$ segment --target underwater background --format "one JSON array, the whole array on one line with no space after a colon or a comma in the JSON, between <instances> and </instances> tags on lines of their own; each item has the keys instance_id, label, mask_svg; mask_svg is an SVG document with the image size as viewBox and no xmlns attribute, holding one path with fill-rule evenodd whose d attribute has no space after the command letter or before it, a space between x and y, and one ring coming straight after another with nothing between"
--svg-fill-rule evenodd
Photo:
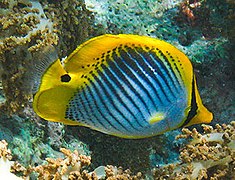
<instances>
[{"instance_id":1,"label":"underwater background","mask_svg":"<svg viewBox=\"0 0 235 180\"><path fill-rule=\"evenodd\" d=\"M2 170L7 168L8 175L16 178L12 173L22 178L39 179L227 179L235 179L235 50L235 0L229 0L0 0L0 140L5 140L0 142L0 177L4 177ZM32 109L32 80L34 65L39 60L35 58L45 46L52 45L57 47L60 59L69 55L78 45L91 38L104 34L121 34L119 33L145 35L164 40L175 46L186 54L193 64L199 90L204 104L215 116L209 126L195 125L183 130L179 129L155 137L138 140L123 139L111 136L83 127L66 125L46 121L38 117Z\"/></svg>"}]
</instances>

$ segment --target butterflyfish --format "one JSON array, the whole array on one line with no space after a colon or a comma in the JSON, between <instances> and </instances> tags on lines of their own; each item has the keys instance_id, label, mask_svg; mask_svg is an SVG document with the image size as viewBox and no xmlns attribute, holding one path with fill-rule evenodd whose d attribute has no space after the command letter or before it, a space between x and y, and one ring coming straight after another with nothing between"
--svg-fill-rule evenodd
<instances>
[{"instance_id":1,"label":"butterflyfish","mask_svg":"<svg viewBox=\"0 0 235 180\"><path fill-rule=\"evenodd\" d=\"M34 96L33 105L34 111L41 117L49 121L60 122L70 125L78 125L87 127L107 134L125 138L142 138L154 136L178 128L201 123L211 123L213 116L202 103L198 90L192 64L186 55L172 45L162 40L144 36L120 34L118 35L110 35L108 34L90 39L78 47L61 63L56 53L45 53L45 58L41 61L49 66L43 71L39 68L41 72L36 92Z\"/></svg>"}]
</instances>

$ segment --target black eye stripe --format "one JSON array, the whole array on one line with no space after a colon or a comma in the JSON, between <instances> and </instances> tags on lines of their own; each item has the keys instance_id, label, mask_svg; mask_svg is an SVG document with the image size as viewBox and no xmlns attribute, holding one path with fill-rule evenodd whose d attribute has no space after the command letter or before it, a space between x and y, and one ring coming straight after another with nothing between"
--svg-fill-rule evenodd
<instances>
[{"instance_id":1,"label":"black eye stripe","mask_svg":"<svg viewBox=\"0 0 235 180\"><path fill-rule=\"evenodd\" d=\"M65 74L61 76L61 82L69 82L71 79L71 77L67 74Z\"/></svg>"}]
</instances>

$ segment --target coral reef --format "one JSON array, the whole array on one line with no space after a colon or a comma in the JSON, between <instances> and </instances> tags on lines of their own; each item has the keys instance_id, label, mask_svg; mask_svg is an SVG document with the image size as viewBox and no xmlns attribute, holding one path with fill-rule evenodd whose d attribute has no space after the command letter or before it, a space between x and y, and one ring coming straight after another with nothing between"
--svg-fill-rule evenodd
<instances>
[{"instance_id":1,"label":"coral reef","mask_svg":"<svg viewBox=\"0 0 235 180\"><path fill-rule=\"evenodd\" d=\"M42 165L23 167L20 163L12 161L11 151L7 147L6 141L2 140L0 143L0 157L3 161L0 164L0 177L3 169L8 169L5 173L11 174L10 171L22 178L33 177L39 179L87 179L91 180L102 179L114 180L119 179L132 179L134 180L147 178L162 179L208 179L206 178L215 179L232 179L235 166L235 120L228 125L224 124L220 125L218 124L214 127L207 125L202 125L203 133L199 133L197 129L190 130L186 128L182 129L182 134L178 135L176 139L184 138L189 139L189 143L182 148L180 152L180 162L167 165L163 165L153 169L151 174L138 172L134 175L129 169L125 170L119 166L119 168L110 165L106 166L100 166L90 171L88 167L91 163L91 158L92 157L80 154L77 150L71 151L62 147L60 150L63 154L63 157L59 158L46 158L46 162Z\"/></svg>"},{"instance_id":2,"label":"coral reef","mask_svg":"<svg viewBox=\"0 0 235 180\"><path fill-rule=\"evenodd\" d=\"M76 149L83 154L89 154L88 148L82 142L71 137L64 140L64 126L56 123L52 124L42 120L36 116L31 107L32 95L31 91L33 82L34 66L40 61L39 57L42 49L48 45L54 45L58 50L59 55L62 56L69 54L76 46L87 38L92 22L92 14L86 9L83 0L56 1L13 0L9 1L1 1L0 4L0 139L5 139L10 142L9 147L12 149L13 157L18 159L25 165L29 165L40 164L44 161L44 157L62 156L57 150L62 146L72 150Z\"/></svg>"},{"instance_id":3,"label":"coral reef","mask_svg":"<svg viewBox=\"0 0 235 180\"><path fill-rule=\"evenodd\" d=\"M154 173L154 177L158 179L166 178L169 179L208 179L206 178L215 179L230 179L234 178L235 160L235 120L228 125L223 124L221 125L217 124L214 128L208 125L202 125L204 133L199 133L195 128L192 130L186 129L186 128L181 131L184 133L176 137L179 138L192 138L189 144L182 148L180 154L180 162L175 164L171 164L163 167L155 168Z\"/></svg>"},{"instance_id":4,"label":"coral reef","mask_svg":"<svg viewBox=\"0 0 235 180\"><path fill-rule=\"evenodd\" d=\"M63 0L59 2L58 1L44 0L40 0L44 7L44 11L47 17L51 19L56 25L58 31L59 37L58 49L60 50L59 55L60 57L64 57L68 55L80 44L88 38L90 37L94 30L93 31L94 18L93 13L87 9L84 0Z\"/></svg>"},{"instance_id":5,"label":"coral reef","mask_svg":"<svg viewBox=\"0 0 235 180\"><path fill-rule=\"evenodd\" d=\"M91 155L87 145L77 139L65 135L64 131L64 127L59 124L55 123L52 125L43 120L35 116L31 108L25 108L24 112L26 116L22 117L15 115L10 117L6 115L1 114L0 119L0 140L3 139L7 140L9 143L9 148L11 149L13 158L18 160L25 166L38 164L42 164L45 160L45 157L61 157L62 153L58 152L60 147L63 147L72 150L72 151L76 149L80 154Z\"/></svg>"},{"instance_id":6,"label":"coral reef","mask_svg":"<svg viewBox=\"0 0 235 180\"><path fill-rule=\"evenodd\" d=\"M14 161L9 161L12 159L11 152L7 147L7 142L3 139L0 143L0 177L4 177L4 178L8 177L12 179L28 179L29 177L34 179L36 178L40 180L49 179L62 179L67 180L65 179L73 180L77 179L96 180L103 178L110 180L121 179L131 179L135 180L144 178L140 172L135 175L132 175L131 171L127 169L124 171L121 167L119 168L112 166L106 166L108 167L101 166L97 168L93 171L89 172L84 167L91 165L91 160L90 156L87 156L79 154L78 151L71 152L70 150L63 148L60 149L64 156L63 158L55 158L57 159L50 158L46 158L46 163L43 165L39 165L34 167L28 166L30 167L26 168L19 163ZM13 174L19 175L17 176Z\"/></svg>"},{"instance_id":7,"label":"coral reef","mask_svg":"<svg viewBox=\"0 0 235 180\"><path fill-rule=\"evenodd\" d=\"M148 1L136 0L133 1L129 0L113 0L108 3L106 1L92 0L86 0L86 4L88 9L95 12L95 21L96 25L102 25L105 33L121 33L147 35L154 37L157 37L161 39L171 39L176 38L178 28L171 23L171 16L175 13L171 11L169 14L168 11L172 10L180 4L183 0L164 0L158 1L152 0Z\"/></svg>"},{"instance_id":8,"label":"coral reef","mask_svg":"<svg viewBox=\"0 0 235 180\"><path fill-rule=\"evenodd\" d=\"M1 4L1 17L0 21L1 25L1 37L0 52L3 53L11 50L19 46L23 45L28 46L29 51L35 51L39 50L41 46L44 46L53 44L57 44L58 38L57 34L54 31L53 23L48 19L46 17L44 13L43 8L39 2L35 1L30 2L29 0L23 1L16 1L3 1Z\"/></svg>"},{"instance_id":9,"label":"coral reef","mask_svg":"<svg viewBox=\"0 0 235 180\"><path fill-rule=\"evenodd\" d=\"M48 126L47 124L48 129L47 132L49 144L55 149L59 149L61 146L63 142L65 132L64 127L64 125L60 123L58 123L48 122Z\"/></svg>"},{"instance_id":10,"label":"coral reef","mask_svg":"<svg viewBox=\"0 0 235 180\"><path fill-rule=\"evenodd\" d=\"M226 12L227 14L226 13L226 18L225 18L228 24L229 25L225 24L226 30L226 31L227 32L223 33L223 36L227 37L230 41L232 43L231 47L231 53L233 58L235 54L235 53L232 49L234 49L235 47L235 28L233 28L235 25L235 2L232 0L226 0L227 4L228 7Z\"/></svg>"},{"instance_id":11,"label":"coral reef","mask_svg":"<svg viewBox=\"0 0 235 180\"><path fill-rule=\"evenodd\" d=\"M1 36L0 41L0 62L2 67L2 71L1 75L3 90L6 100L6 102L1 107L1 111L15 112L19 110L22 110L27 103L30 97L29 90L30 92L30 84L27 82L31 74L30 69L32 72L32 52L39 51L41 47L52 44L58 44L58 35L54 31L53 23L48 19L46 17L43 11L43 9L40 3L36 1L31 2L27 0L25 1L12 1L4 1L0 3L1 9L0 22L1 26L0 33Z\"/></svg>"},{"instance_id":12,"label":"coral reef","mask_svg":"<svg viewBox=\"0 0 235 180\"><path fill-rule=\"evenodd\" d=\"M80 172L82 168L83 167L89 165L91 160L89 156L80 155L77 151L72 152L61 147L60 151L65 155L65 159L60 158L54 159L50 158L46 158L47 164L43 165L40 165L29 169L27 173L30 173L34 171L39 174L38 175L38 179L70 179L83 178L83 177L85 173ZM77 177L75 178L70 178L72 177Z\"/></svg>"},{"instance_id":13,"label":"coral reef","mask_svg":"<svg viewBox=\"0 0 235 180\"><path fill-rule=\"evenodd\" d=\"M16 180L23 179L18 177L9 171L11 171L11 168L16 168L16 163L12 162L14 161L9 161L12 159L11 152L7 147L8 143L4 140L0 141L0 178L3 179L7 179ZM21 169L24 170L26 169Z\"/></svg>"},{"instance_id":14,"label":"coral reef","mask_svg":"<svg viewBox=\"0 0 235 180\"><path fill-rule=\"evenodd\" d=\"M174 131L160 136L144 139L135 140L123 139L115 137L110 136L99 132L89 130L88 128L79 127L67 127L68 134L73 134L74 138L78 139L88 145L91 152L92 158L92 168L106 164L115 165L120 165L125 169L130 168L134 173L139 171L143 172L147 171L150 167L154 167L160 164L172 163L176 161L178 157L179 148L183 142L175 141L174 137L180 133L178 131Z\"/></svg>"},{"instance_id":15,"label":"coral reef","mask_svg":"<svg viewBox=\"0 0 235 180\"><path fill-rule=\"evenodd\" d=\"M126 33L146 35L166 40L184 51L194 63L198 85L204 103L214 114L213 126L217 123L228 123L235 118L235 96L234 89L235 83L234 19L234 0L149 0L58 0L5 0L0 2L0 135L0 139L6 139L12 152L12 157L0 162L0 175L3 166L7 167L3 171L10 173L10 166L12 166L12 160L18 160L22 165L16 162L12 169L20 177L33 177L42 176L42 172L52 171L51 177L63 177L68 178L69 174L71 179L139 179L143 178L168 179L192 177L196 173L198 178L204 178L231 179L234 168L234 144L234 122L229 125L216 125L215 130L208 126L204 126L205 132L199 134L200 126L196 126L198 130L184 130L183 139L174 140L174 137L180 133L176 130L157 137L141 140L124 140L106 135L81 127L69 127L55 123L48 123L35 116L30 106L31 98L31 87L30 78L33 72L34 62L39 60L35 58L42 48L52 44L56 46L60 58L68 55L81 43L89 37L107 33ZM92 156L92 163L88 166L81 164L82 159L90 160L87 156ZM2 142L0 149L4 148L3 152L9 152L6 147L6 143ZM73 163L77 164L78 170L70 172ZM114 166L103 166L108 164L121 166L124 168L118 168ZM152 174L148 174L149 169L155 167ZM176 163L180 151L180 162ZM68 150L62 149L63 153L58 151L62 147ZM209 135L218 139L212 140ZM190 142L188 145L184 146L185 142ZM195 139L191 143L191 138Z\"/></svg>"}]
</instances>

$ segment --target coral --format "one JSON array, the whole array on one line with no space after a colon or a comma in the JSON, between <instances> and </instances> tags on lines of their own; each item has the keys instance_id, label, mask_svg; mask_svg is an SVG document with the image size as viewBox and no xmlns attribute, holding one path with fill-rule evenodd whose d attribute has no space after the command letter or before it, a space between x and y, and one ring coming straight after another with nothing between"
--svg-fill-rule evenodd
<instances>
[{"instance_id":1,"label":"coral","mask_svg":"<svg viewBox=\"0 0 235 180\"><path fill-rule=\"evenodd\" d=\"M171 134L169 133L156 137L149 138L136 140L124 139L115 137L108 135L82 127L71 126L67 128L67 135L73 135L73 138L77 139L88 145L92 156L92 166L96 167L108 164L113 165L118 165L123 167L124 170L128 168L135 173L139 171L144 172L154 165L159 164L163 164L173 162L178 158L178 151L179 149L177 144L171 142L174 141L174 136L178 134L177 131L172 132Z\"/></svg>"},{"instance_id":2,"label":"coral","mask_svg":"<svg viewBox=\"0 0 235 180\"><path fill-rule=\"evenodd\" d=\"M0 61L2 69L1 76L3 90L6 100L1 107L1 111L13 113L17 111L22 110L26 105L30 97L30 91L31 85L29 81L30 77L33 73L33 60L32 53L36 51L40 51L40 48L53 44L58 44L58 36L55 31L53 23L48 19L46 17L43 11L43 8L39 2L35 1L30 2L29 0L21 1L17 1L13 0L11 1L4 1L0 3L1 9L0 22L1 26L0 33L1 36L0 41Z\"/></svg>"},{"instance_id":3,"label":"coral","mask_svg":"<svg viewBox=\"0 0 235 180\"><path fill-rule=\"evenodd\" d=\"M8 171L3 175L7 175L14 177L15 179L19 179L23 178L26 179L30 177L36 178L40 180L49 179L62 179L67 180L65 179L73 180L78 179L97 180L103 178L110 180L123 179L131 179L135 180L139 179L143 179L143 175L140 172L135 175L132 175L131 170L123 170L120 166L119 168L112 166L105 166L107 167L102 166L97 168L93 171L89 172L84 168L91 164L91 157L79 154L76 150L72 152L70 150L63 148L60 149L64 156L64 158L55 158L57 159L50 158L46 158L46 162L42 165L34 166L35 167L30 166L26 168L19 163L18 162L10 161L12 157L9 149L7 149L7 143L3 139L0 143L0 157L7 159L7 162L2 164L0 160L0 177L3 177L1 173L3 173L1 170L8 168ZM22 178L19 178L10 172L10 167L12 172L20 176Z\"/></svg>"},{"instance_id":4,"label":"coral","mask_svg":"<svg viewBox=\"0 0 235 180\"><path fill-rule=\"evenodd\" d=\"M180 154L180 162L175 164L171 164L160 168L155 168L154 173L155 178L163 179L161 177L167 177L167 179L201 179L210 177L210 179L231 179L234 174L233 174L235 166L235 120L228 125L223 124L221 125L217 124L214 128L208 125L203 125L204 134L199 133L196 129L190 130L185 128L181 131L184 133L180 135L176 138L192 138L189 144L182 148Z\"/></svg>"},{"instance_id":5,"label":"coral","mask_svg":"<svg viewBox=\"0 0 235 180\"><path fill-rule=\"evenodd\" d=\"M17 176L10 172L12 166L14 168L16 166L14 162L13 161L9 161L12 159L11 152L7 147L8 143L4 140L1 140L0 143L0 179L5 179L18 180L23 179L18 177ZM21 169L24 170L26 169Z\"/></svg>"},{"instance_id":6,"label":"coral","mask_svg":"<svg viewBox=\"0 0 235 180\"><path fill-rule=\"evenodd\" d=\"M186 16L187 16L188 21L194 22L193 21L195 20L195 16L193 10L193 9L197 8L201 6L201 3L205 0L198 1L196 0L191 3L189 2L191 1L187 0L183 2L182 1L180 8L181 8L181 12Z\"/></svg>"},{"instance_id":7,"label":"coral","mask_svg":"<svg viewBox=\"0 0 235 180\"><path fill-rule=\"evenodd\" d=\"M63 157L51 158L45 158L46 164L26 167L17 162L10 161L12 158L11 151L7 148L7 144L4 140L0 142L0 157L9 160L2 164L1 164L0 168L8 168L8 174L10 166L13 173L23 178L32 177L39 179L85 179L89 180L104 179L113 180L122 179L127 180L129 179L134 180L147 178L162 179L201 179L210 177L210 179L231 179L233 176L235 161L235 123L234 121L227 125L223 124L221 125L217 124L214 128L208 125L202 125L203 129L203 133L199 133L196 129L190 130L185 127L182 131L183 133L177 136L176 139L189 139L189 143L182 148L180 154L180 162L162 166L153 169L152 174L138 172L134 174L128 169L125 170L121 167L117 167L110 165L104 166L100 166L93 170L90 170L89 166L91 163L91 158L92 157L80 154L77 150L71 151L62 147L60 150L63 154Z\"/></svg>"},{"instance_id":8,"label":"coral","mask_svg":"<svg viewBox=\"0 0 235 180\"><path fill-rule=\"evenodd\" d=\"M41 164L45 161L45 157L61 157L62 153L58 152L60 147L64 147L71 150L78 150L79 154L90 155L90 152L87 145L77 139L75 139L71 136L67 137L66 134L60 133L64 131L63 127L60 126L60 124L56 123L52 126L45 121L35 117L34 114L30 108L25 108L24 112L27 117L20 117L16 115L10 117L1 115L0 118L0 139L6 139L9 143L9 147L11 150L13 158L18 160L25 166L33 165L37 164ZM50 131L53 131L52 127L55 127L57 131L53 133Z\"/></svg>"},{"instance_id":9,"label":"coral","mask_svg":"<svg viewBox=\"0 0 235 180\"><path fill-rule=\"evenodd\" d=\"M0 135L1 139L6 139L10 142L9 146L12 150L13 157L21 161L25 166L43 163L45 157L62 156L57 150L62 146L71 149L78 149L83 154L89 154L88 147L78 140L74 140L73 137L67 137L64 140L64 128L59 124L53 124L44 122L35 115L30 105L32 98L32 87L34 70L34 66L41 60L36 57L39 57L44 47L51 44L57 47L58 51L61 56L69 54L75 47L87 38L92 18L92 14L86 9L83 0L53 1L10 0L10 1L0 1L0 78L0 128L1 132Z\"/></svg>"},{"instance_id":10,"label":"coral","mask_svg":"<svg viewBox=\"0 0 235 180\"><path fill-rule=\"evenodd\" d=\"M4 140L1 140L0 143L0 156L1 158L5 158L9 160L13 159L12 158L11 153L12 152L8 149L7 148L8 143Z\"/></svg>"},{"instance_id":11,"label":"coral","mask_svg":"<svg viewBox=\"0 0 235 180\"><path fill-rule=\"evenodd\" d=\"M129 169L123 170L122 166L121 168L120 166L119 168L109 165L105 167L105 174L104 178L108 180L116 180L120 179L127 180L143 180L144 178L143 174L140 172L136 173L136 175L133 175ZM96 174L98 174L97 172Z\"/></svg>"},{"instance_id":12,"label":"coral","mask_svg":"<svg viewBox=\"0 0 235 180\"><path fill-rule=\"evenodd\" d=\"M58 40L58 37L54 30L52 22L48 19L46 17L44 13L43 8L39 2L35 1L30 2L29 0L23 1L17 1L14 0L10 1L3 1L1 4L2 8L1 10L2 12L0 18L1 28L1 32L0 30L1 35L0 52L3 53L11 50L19 46L24 45L28 48L29 51L37 51L41 48L39 47L53 44L57 44Z\"/></svg>"},{"instance_id":13,"label":"coral","mask_svg":"<svg viewBox=\"0 0 235 180\"><path fill-rule=\"evenodd\" d=\"M77 151L72 152L69 150L62 148L60 150L65 156L64 160L60 158L54 159L50 158L46 158L47 164L43 165L41 165L28 169L28 173L34 172L38 173L38 179L72 179L68 176L73 176L75 173L78 179L79 176L81 178L82 176L80 172L81 170L82 172L82 167L87 166L90 164L90 160L91 160L89 156L80 155ZM77 175L79 174L80 176Z\"/></svg>"},{"instance_id":14,"label":"coral","mask_svg":"<svg viewBox=\"0 0 235 180\"><path fill-rule=\"evenodd\" d=\"M58 123L48 122L48 126L47 124L48 129L47 131L49 143L54 149L59 149L59 147L61 147L63 140L65 132L64 127L64 125L60 123Z\"/></svg>"},{"instance_id":15,"label":"coral","mask_svg":"<svg viewBox=\"0 0 235 180\"><path fill-rule=\"evenodd\" d=\"M46 16L50 18L56 25L58 31L59 37L59 41L58 48L60 49L59 54L60 57L64 57L68 55L80 44L90 37L93 32L93 28L92 27L94 23L93 17L93 13L87 9L83 0L61 0L60 2L56 1L46 0L42 0L39 2L42 2Z\"/></svg>"},{"instance_id":16,"label":"coral","mask_svg":"<svg viewBox=\"0 0 235 180\"><path fill-rule=\"evenodd\" d=\"M86 0L86 5L88 9L96 13L95 16L95 21L96 25L102 25L106 33L121 33L146 35L150 35L161 39L165 39L176 38L175 36L177 33L177 27L172 24L170 19L174 11L171 15L167 12L178 6L183 0L164 0L158 1L152 0L148 1L138 0L113 0L108 3L105 1L90 0Z\"/></svg>"},{"instance_id":17,"label":"coral","mask_svg":"<svg viewBox=\"0 0 235 180\"><path fill-rule=\"evenodd\" d=\"M235 25L235 2L232 0L228 0L226 1L228 4L228 10L227 19L228 19L230 23L229 27L227 27L227 34L225 33L224 35L230 39L232 43L233 42L234 44L235 34L235 28L233 28Z\"/></svg>"},{"instance_id":18,"label":"coral","mask_svg":"<svg viewBox=\"0 0 235 180\"><path fill-rule=\"evenodd\" d=\"M180 27L180 31L184 31L187 32L187 36L182 34L180 40L181 45L188 45L192 44L193 40L195 40L201 36L205 38L205 40L213 42L213 38L218 38L222 39L221 36L223 36L231 42L233 42L234 36L234 28L235 23L234 18L234 4L229 1L217 0L184 0L180 5L178 14L175 18L176 23Z\"/></svg>"},{"instance_id":19,"label":"coral","mask_svg":"<svg viewBox=\"0 0 235 180\"><path fill-rule=\"evenodd\" d=\"M23 173L27 175L26 176L33 172L39 173L38 174L38 179L66 179L73 180L78 179L97 180L102 178L110 180L123 179L132 179L134 180L141 179L142 175L140 172L135 175L132 175L131 171L127 169L128 170L123 170L121 167L119 168L112 166L101 166L97 168L93 171L89 172L85 168L85 167L90 165L91 164L91 160L90 156L87 156L79 154L78 151L71 152L71 151L64 148L59 149L65 156L65 158L60 158L54 159L50 158L46 158L47 164L34 167L28 169L26 173Z\"/></svg>"},{"instance_id":20,"label":"coral","mask_svg":"<svg viewBox=\"0 0 235 180\"><path fill-rule=\"evenodd\" d=\"M9 168L7 173L14 175L10 173L10 167L13 172L17 174L21 174L22 178L25 178L30 176L33 172L38 174L36 179L62 179L60 178L69 179L73 179L68 177L71 176L71 177L75 175L80 177L85 176L91 176L84 171L81 175L80 171L82 171L82 167L89 165L91 160L89 156L82 155L77 152L79 151L70 152L72 151L62 148L61 147L61 152L64 154L65 158L60 158L54 159L50 158L46 158L47 164L34 167L28 166L30 167L26 168L19 163L11 161L10 163L10 161L12 158L11 151L7 148L7 144L5 140L0 141L0 155L1 161L0 166L0 177L3 177L1 173L3 173L1 170L4 169ZM1 162L4 157L5 164Z\"/></svg>"}]
</instances>

